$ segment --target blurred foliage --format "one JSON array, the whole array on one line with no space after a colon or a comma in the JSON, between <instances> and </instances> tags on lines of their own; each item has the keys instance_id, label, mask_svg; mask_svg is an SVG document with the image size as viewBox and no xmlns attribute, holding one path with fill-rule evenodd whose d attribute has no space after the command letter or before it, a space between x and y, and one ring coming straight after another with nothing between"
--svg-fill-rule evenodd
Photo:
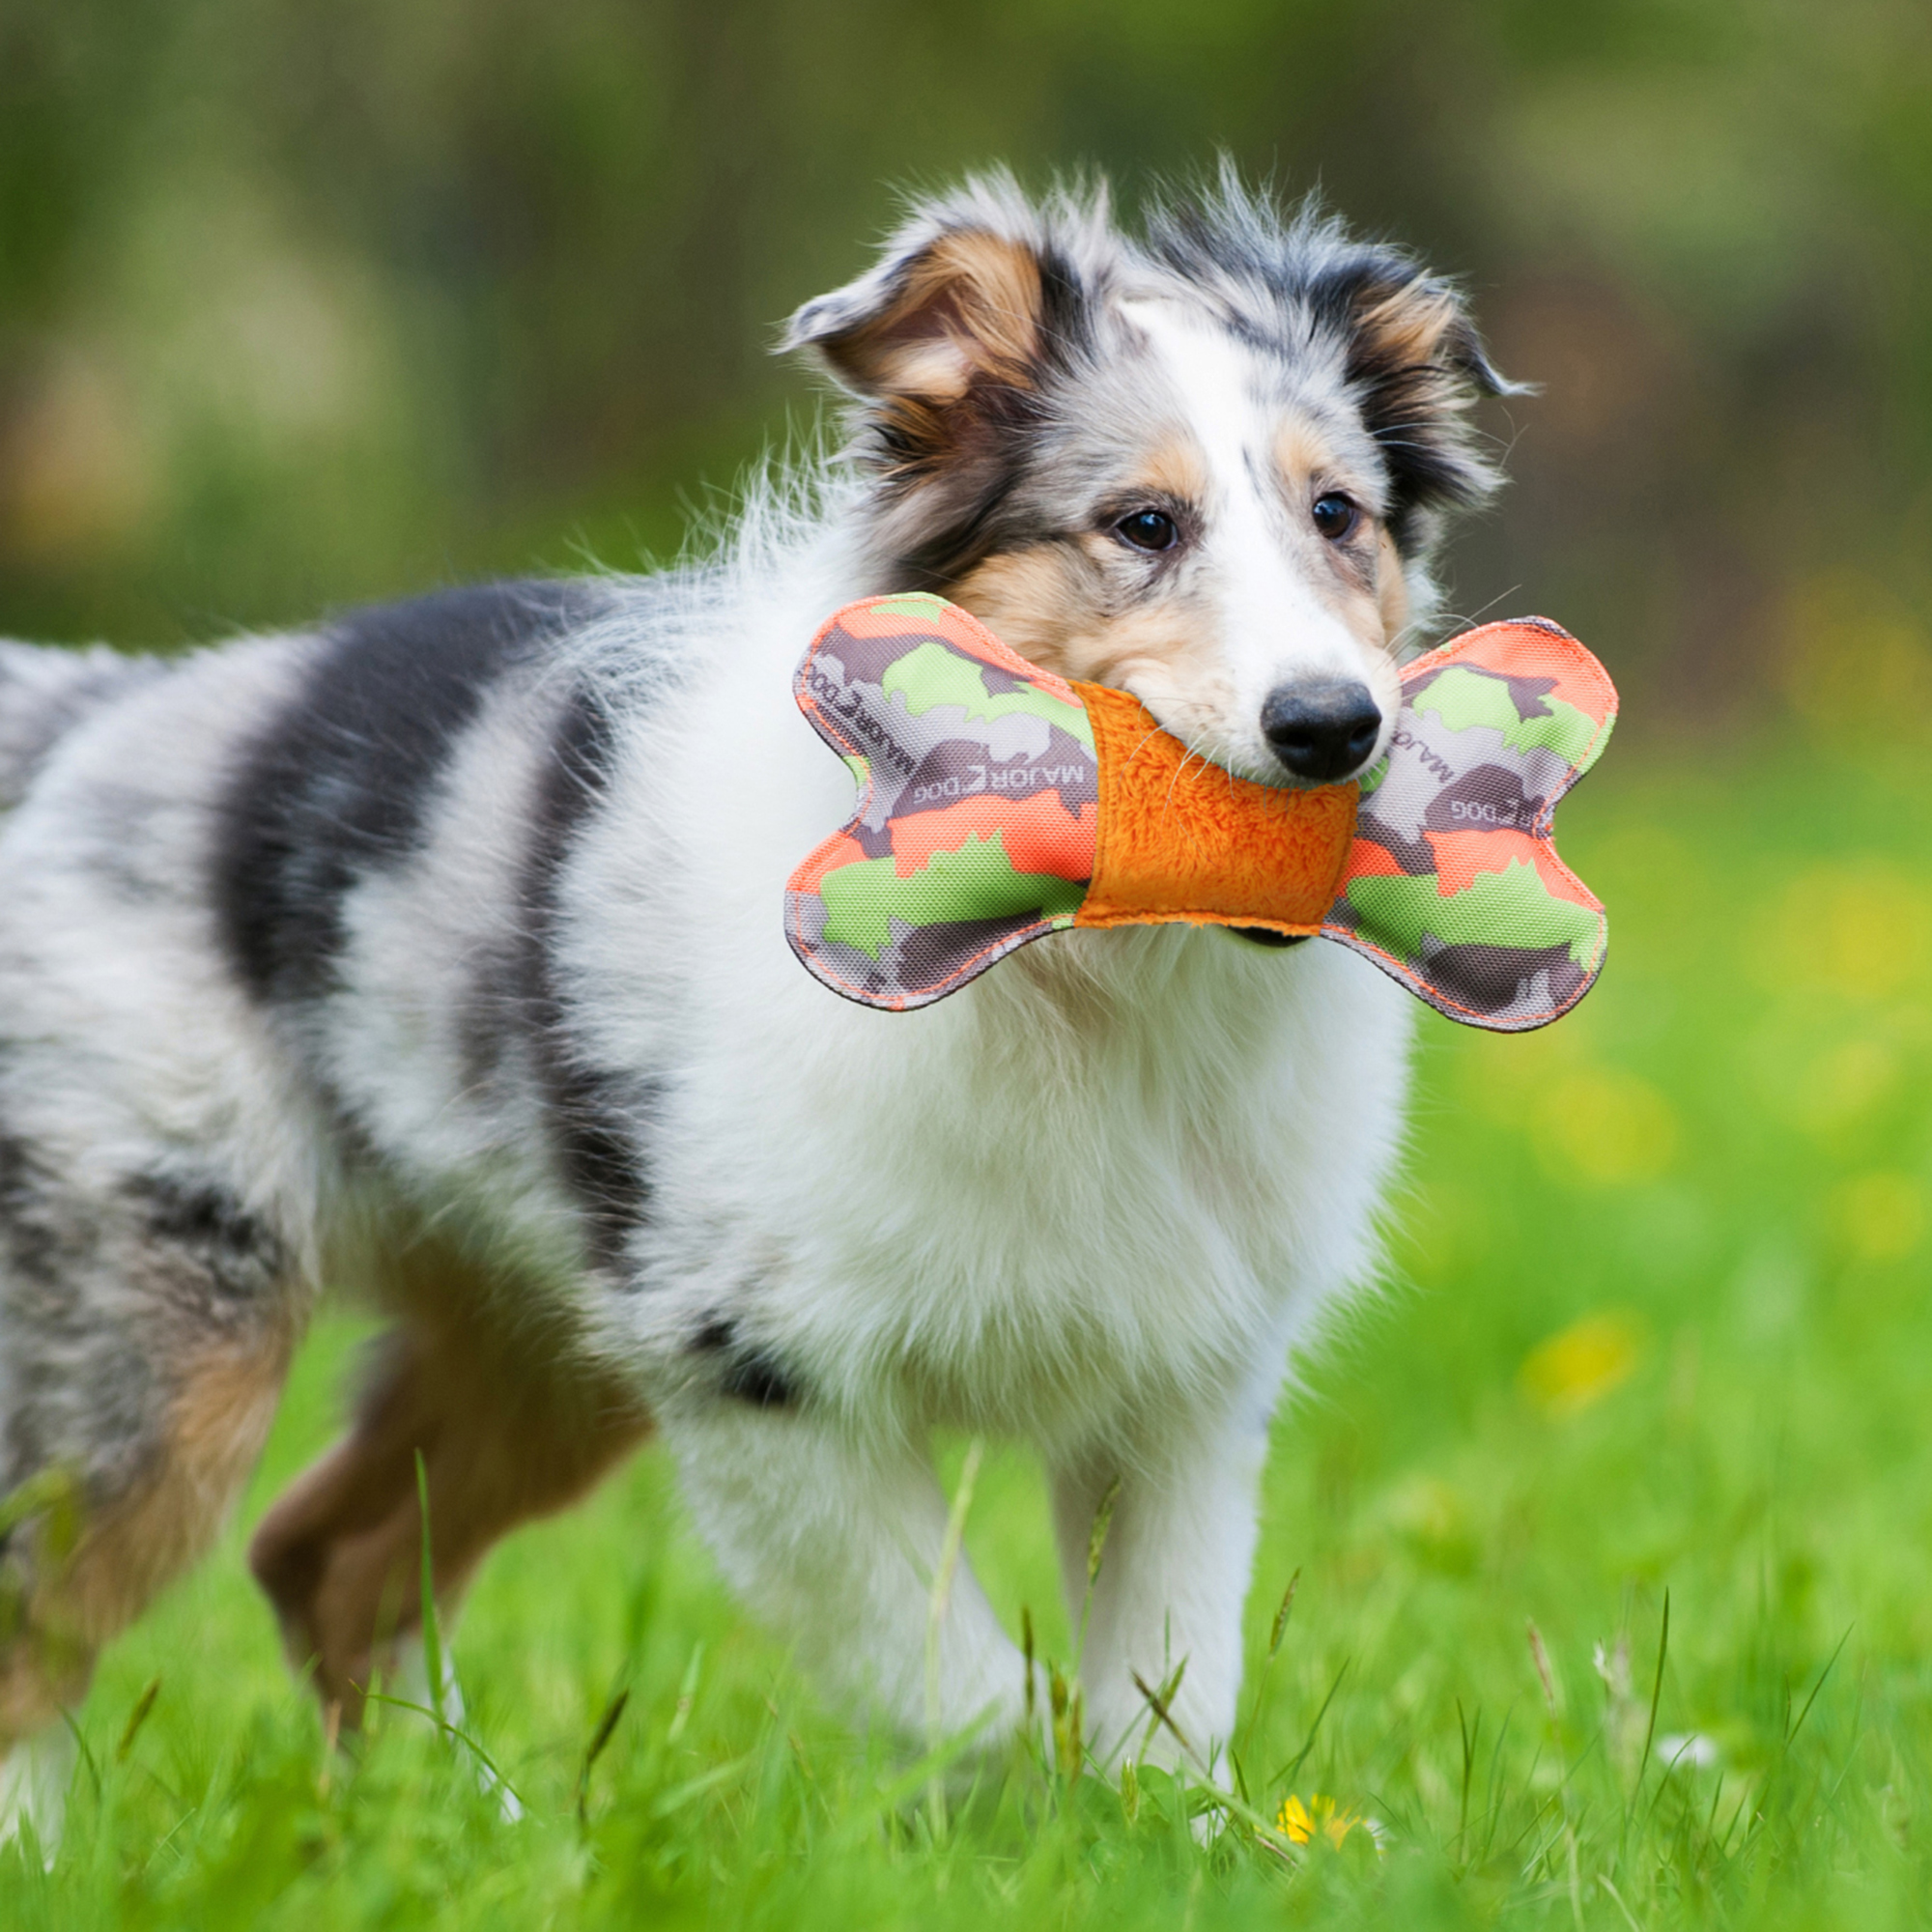
<instances>
[{"instance_id":1,"label":"blurred foliage","mask_svg":"<svg viewBox=\"0 0 1932 1932\"><path fill-rule=\"evenodd\" d=\"M1317 184L1356 223L1399 236L1471 282L1504 367L1548 388L1491 416L1520 486L1459 554L1459 608L1549 609L1602 647L1651 719L1690 729L1775 689L1770 661L1821 724L1847 666L1878 653L1888 697L1932 686L1923 636L1932 513L1932 345L1922 289L1932 192L1932 17L1919 0L1369 0L1346 10L1296 0L0 0L0 629L159 645L471 574L676 551L686 511L810 409L805 384L765 357L779 318L857 270L904 187L1002 159L1035 182L1082 163L1113 170L1126 199L1226 150L1294 193Z\"/></svg>"}]
</instances>

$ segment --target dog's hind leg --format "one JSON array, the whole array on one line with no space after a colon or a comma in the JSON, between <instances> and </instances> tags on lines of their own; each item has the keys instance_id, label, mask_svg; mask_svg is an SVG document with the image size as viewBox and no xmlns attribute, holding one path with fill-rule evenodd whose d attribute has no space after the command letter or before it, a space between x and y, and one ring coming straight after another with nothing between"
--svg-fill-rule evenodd
<instances>
[{"instance_id":1,"label":"dog's hind leg","mask_svg":"<svg viewBox=\"0 0 1932 1932\"><path fill-rule=\"evenodd\" d=\"M97 1652L213 1542L265 1441L293 1347L300 1308L281 1244L215 1189L143 1177L83 1195L56 1184L17 1145L6 1149L0 1199L0 1406L8 1485L0 1501L0 1787L7 1795L0 1838L30 1812L43 1846L57 1833L55 1782L45 1775L45 1738L85 1691Z\"/></svg>"},{"instance_id":2,"label":"dog's hind leg","mask_svg":"<svg viewBox=\"0 0 1932 1932\"><path fill-rule=\"evenodd\" d=\"M642 1439L650 1425L634 1393L614 1373L586 1360L566 1336L519 1326L496 1284L440 1245L413 1251L402 1272L403 1320L385 1341L350 1433L280 1498L256 1531L249 1561L280 1618L293 1663L314 1665L317 1692L353 1728L374 1677L394 1671L400 1645L421 1629L418 1455L429 1500L434 1589L440 1620L449 1616L489 1548L517 1524L556 1512L578 1499Z\"/></svg>"}]
</instances>

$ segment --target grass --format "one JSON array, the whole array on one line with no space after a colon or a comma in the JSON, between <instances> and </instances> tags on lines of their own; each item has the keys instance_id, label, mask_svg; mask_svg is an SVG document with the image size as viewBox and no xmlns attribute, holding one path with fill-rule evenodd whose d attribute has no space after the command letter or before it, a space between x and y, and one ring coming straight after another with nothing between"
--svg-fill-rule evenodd
<instances>
[{"instance_id":1,"label":"grass","mask_svg":"<svg viewBox=\"0 0 1932 1932\"><path fill-rule=\"evenodd\" d=\"M1571 1021L1522 1040L1427 1027L1413 1155L1387 1293L1310 1370L1308 1394L1278 1422L1249 1627L1256 1718L1240 1756L1256 1806L1327 1797L1378 1822L1282 1859L1244 1831L1202 1832L1183 1783L1050 1778L1034 1760L936 1803L924 1774L854 1741L728 1600L685 1521L663 1456L648 1452L582 1512L516 1537L491 1561L452 1644L469 1704L462 1726L513 1784L525 1815L511 1823L465 1744L390 1706L354 1761L331 1758L239 1562L241 1532L108 1655L75 1722L86 1748L57 1865L0 1853L0 1923L11 1928L620 1925L1029 1926L1903 1926L1927 1917L1932 1784L1932 1312L1925 1290L1932 1150L1932 792L1913 765L1822 774L1811 752L1763 747L1706 773L1615 761L1567 808L1567 850L1612 906L1614 949L1605 981ZM994 1445L978 1473L965 1545L1005 1614L1029 1606L1044 1653L1069 1657L1036 1472ZM325 1438L357 1327L340 1317L317 1328L247 1506L251 1516ZM1277 1604L1300 1573L1280 1652L1264 1666Z\"/></svg>"}]
</instances>

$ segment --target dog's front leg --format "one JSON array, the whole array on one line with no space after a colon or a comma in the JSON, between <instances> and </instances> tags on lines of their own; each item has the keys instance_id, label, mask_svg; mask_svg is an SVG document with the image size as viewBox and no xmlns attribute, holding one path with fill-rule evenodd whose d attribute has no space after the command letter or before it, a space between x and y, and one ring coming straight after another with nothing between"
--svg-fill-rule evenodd
<instances>
[{"instance_id":1,"label":"dog's front leg","mask_svg":"<svg viewBox=\"0 0 1932 1932\"><path fill-rule=\"evenodd\" d=\"M1241 1621L1257 1537L1257 1485L1266 1447L1264 1425L1246 1414L1147 1444L1128 1462L1102 1457L1054 1473L1055 1519L1065 1587L1076 1628L1087 1599L1089 1563L1096 1513L1118 1482L1092 1593L1080 1669L1088 1746L1104 1766L1129 1755L1168 1767L1187 1760L1225 1778L1225 1750L1232 1737L1242 1668ZM1160 1719L1135 1679L1159 1695L1179 1672L1179 1680Z\"/></svg>"},{"instance_id":2,"label":"dog's front leg","mask_svg":"<svg viewBox=\"0 0 1932 1932\"><path fill-rule=\"evenodd\" d=\"M964 1559L960 1558L939 1604L935 1594L949 1508L928 1463L906 1445L858 1443L830 1421L792 1407L762 1407L727 1398L666 1407L659 1419L676 1457L696 1520L729 1581L820 1681L916 1747L971 1729L980 1750L1000 1750L1025 1709L1025 1663L999 1624Z\"/></svg>"}]
</instances>

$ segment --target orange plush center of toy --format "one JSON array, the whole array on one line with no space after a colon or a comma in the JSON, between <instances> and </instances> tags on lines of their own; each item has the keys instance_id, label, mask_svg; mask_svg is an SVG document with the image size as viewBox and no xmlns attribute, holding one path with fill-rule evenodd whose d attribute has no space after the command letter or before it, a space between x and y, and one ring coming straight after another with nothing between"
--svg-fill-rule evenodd
<instances>
[{"instance_id":1,"label":"orange plush center of toy","mask_svg":"<svg viewBox=\"0 0 1932 1932\"><path fill-rule=\"evenodd\" d=\"M1316 935L1331 907L1351 850L1359 788L1354 783L1296 791L1258 784L1204 760L1164 730L1134 696L1117 689L1076 683L1094 730L1098 767L1099 812L1092 883L1073 923L1079 927L1174 922L1252 926L1293 935Z\"/></svg>"}]
</instances>

